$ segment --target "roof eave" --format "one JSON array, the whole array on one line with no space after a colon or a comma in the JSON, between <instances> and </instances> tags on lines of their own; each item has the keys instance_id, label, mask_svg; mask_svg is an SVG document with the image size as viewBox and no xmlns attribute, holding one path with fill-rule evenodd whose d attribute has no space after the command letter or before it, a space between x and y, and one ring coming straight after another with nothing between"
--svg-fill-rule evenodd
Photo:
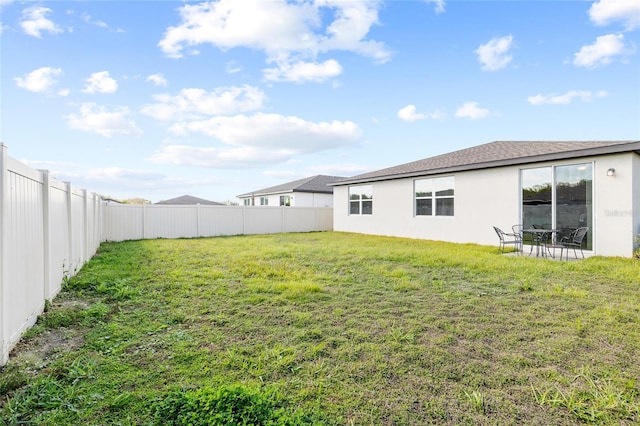
<instances>
[{"instance_id":1,"label":"roof eave","mask_svg":"<svg viewBox=\"0 0 640 426\"><path fill-rule=\"evenodd\" d=\"M331 190L326 191L322 190L320 191L316 190L294 189L296 190L288 190L273 192L265 192L261 193L257 192L238 195L237 198L247 198L252 196L257 197L261 196L278 195L296 193L322 193L331 194L334 192Z\"/></svg>"},{"instance_id":2,"label":"roof eave","mask_svg":"<svg viewBox=\"0 0 640 426\"><path fill-rule=\"evenodd\" d=\"M341 181L328 184L330 186L342 186L346 185L416 177L438 175L456 172L520 165L573 158L578 158L627 152L633 152L640 155L640 141L629 144L624 144L599 147L564 152L544 154L518 158L463 165L443 168L388 175L359 179L348 179Z\"/></svg>"}]
</instances>

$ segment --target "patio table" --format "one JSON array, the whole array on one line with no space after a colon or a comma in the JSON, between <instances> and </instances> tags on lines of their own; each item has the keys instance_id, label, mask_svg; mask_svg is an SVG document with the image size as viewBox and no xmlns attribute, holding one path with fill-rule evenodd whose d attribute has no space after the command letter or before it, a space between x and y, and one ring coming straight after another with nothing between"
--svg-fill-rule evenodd
<instances>
[{"instance_id":1,"label":"patio table","mask_svg":"<svg viewBox=\"0 0 640 426\"><path fill-rule=\"evenodd\" d=\"M532 251L534 242L536 249L536 257L540 256L545 257L545 246L544 242L548 240L549 236L553 236L557 231L553 229L528 228L522 230L523 236L526 234L532 234L532 247L530 253L530 255ZM551 255L550 251L549 253L550 257Z\"/></svg>"}]
</instances>

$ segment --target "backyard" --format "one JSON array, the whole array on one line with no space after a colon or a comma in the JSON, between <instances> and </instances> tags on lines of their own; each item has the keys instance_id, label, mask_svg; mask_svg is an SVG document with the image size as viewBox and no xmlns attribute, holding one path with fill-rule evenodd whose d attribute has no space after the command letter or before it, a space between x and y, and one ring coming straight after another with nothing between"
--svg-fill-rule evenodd
<instances>
[{"instance_id":1,"label":"backyard","mask_svg":"<svg viewBox=\"0 0 640 426\"><path fill-rule=\"evenodd\" d=\"M88 425L205 424L423 425L428 424L570 425L588 423L623 425L640 424L640 260L596 257L571 262L503 255L494 247L329 232L171 240L149 240L102 244L97 254L76 276L65 281L62 291L12 353L10 363L0 371L0 424Z\"/></svg>"}]
</instances>

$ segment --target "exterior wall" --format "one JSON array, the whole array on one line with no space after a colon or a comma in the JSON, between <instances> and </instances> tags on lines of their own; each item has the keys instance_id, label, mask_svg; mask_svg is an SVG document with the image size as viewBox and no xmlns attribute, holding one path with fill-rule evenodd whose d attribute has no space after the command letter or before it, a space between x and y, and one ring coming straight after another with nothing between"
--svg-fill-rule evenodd
<instances>
[{"instance_id":1,"label":"exterior wall","mask_svg":"<svg viewBox=\"0 0 640 426\"><path fill-rule=\"evenodd\" d=\"M333 207L333 194L319 193L296 192L293 194L292 205L299 207Z\"/></svg>"},{"instance_id":2,"label":"exterior wall","mask_svg":"<svg viewBox=\"0 0 640 426\"><path fill-rule=\"evenodd\" d=\"M383 235L466 243L493 244L497 238L491 224L510 230L511 225L518 222L519 212L519 183L518 170L505 168L488 171L476 171L455 174L455 216L436 216L430 217L414 216L414 199L413 178L377 182L373 182L373 215L348 215L348 186L334 187L334 230Z\"/></svg>"},{"instance_id":3,"label":"exterior wall","mask_svg":"<svg viewBox=\"0 0 640 426\"><path fill-rule=\"evenodd\" d=\"M287 195L291 197L291 206L302 207L333 207L333 194L298 192L287 192L289 193L272 194L265 197L268 198L268 207L278 207L280 202L280 195ZM260 206L260 198L263 196L255 196L255 206ZM246 198L241 198L241 205L243 205Z\"/></svg>"},{"instance_id":4,"label":"exterior wall","mask_svg":"<svg viewBox=\"0 0 640 426\"><path fill-rule=\"evenodd\" d=\"M497 245L498 240L492 227L497 226L510 233L512 224L521 223L520 171L524 166L511 166L499 168L444 174L438 176L455 176L455 212L453 217L437 216L424 217L414 215L413 178L373 182L373 215L349 215L348 186L334 186L334 230L340 231L446 241L458 243L475 243L485 245ZM632 153L528 165L525 168L561 165L582 162L594 162L594 254L609 256L631 256L634 231L640 233L640 200L640 157ZM611 167L616 169L615 177L607 177L607 170Z\"/></svg>"},{"instance_id":5,"label":"exterior wall","mask_svg":"<svg viewBox=\"0 0 640 426\"><path fill-rule=\"evenodd\" d=\"M594 251L598 254L610 256L624 256L628 257L632 255L634 230L638 231L638 216L637 201L640 188L638 178L634 176L634 167L636 172L640 169L639 158L636 154L629 153L597 158L594 174L594 182L596 186L595 209L595 220L596 231L595 240L596 246ZM608 168L615 168L615 176L607 176Z\"/></svg>"}]
</instances>

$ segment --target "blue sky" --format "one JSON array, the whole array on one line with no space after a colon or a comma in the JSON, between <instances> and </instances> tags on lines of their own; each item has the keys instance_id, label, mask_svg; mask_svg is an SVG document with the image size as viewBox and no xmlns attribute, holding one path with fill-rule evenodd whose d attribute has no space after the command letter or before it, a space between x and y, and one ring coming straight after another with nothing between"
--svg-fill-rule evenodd
<instances>
[{"instance_id":1,"label":"blue sky","mask_svg":"<svg viewBox=\"0 0 640 426\"><path fill-rule=\"evenodd\" d=\"M238 194L317 174L351 176L497 140L640 140L640 3L636 0L563 1L344 1L224 0L208 2L148 1L1 1L1 80L0 139L8 148L9 155L74 185L118 199L141 197L154 202L187 194L217 201L235 200Z\"/></svg>"}]
</instances>

